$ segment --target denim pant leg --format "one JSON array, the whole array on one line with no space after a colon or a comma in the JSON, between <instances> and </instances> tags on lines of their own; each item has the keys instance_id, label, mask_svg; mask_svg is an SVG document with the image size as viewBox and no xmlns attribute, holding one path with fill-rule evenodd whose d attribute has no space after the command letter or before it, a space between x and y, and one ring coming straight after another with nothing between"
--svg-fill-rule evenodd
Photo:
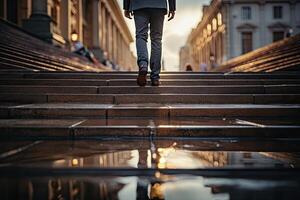
<instances>
[{"instance_id":1,"label":"denim pant leg","mask_svg":"<svg viewBox=\"0 0 300 200\"><path fill-rule=\"evenodd\" d=\"M162 48L162 41L163 27L164 23L165 11L160 9L156 10L153 9L150 20L150 27L151 47L151 55L150 62L151 74L150 78L153 80L159 79L160 77L159 75L161 70L161 66Z\"/></svg>"},{"instance_id":2,"label":"denim pant leg","mask_svg":"<svg viewBox=\"0 0 300 200\"><path fill-rule=\"evenodd\" d=\"M148 67L149 59L147 45L148 35L149 27L150 17L147 11L143 10L138 10L134 12L134 16L136 31L136 39L137 59L137 63L140 69L141 70L145 71L144 70L148 71ZM142 69L141 69L141 65L144 68Z\"/></svg>"}]
</instances>

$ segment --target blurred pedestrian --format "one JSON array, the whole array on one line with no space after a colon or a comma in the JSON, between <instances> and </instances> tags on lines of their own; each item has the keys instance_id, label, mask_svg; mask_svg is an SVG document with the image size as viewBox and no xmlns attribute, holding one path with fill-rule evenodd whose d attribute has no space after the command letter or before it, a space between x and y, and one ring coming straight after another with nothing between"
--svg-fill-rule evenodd
<instances>
[{"instance_id":1,"label":"blurred pedestrian","mask_svg":"<svg viewBox=\"0 0 300 200\"><path fill-rule=\"evenodd\" d=\"M85 57L91 62L97 65L99 65L100 64L98 60L95 58L94 54L79 41L77 40L73 41L72 39L72 46L73 52L77 54Z\"/></svg>"},{"instance_id":2,"label":"blurred pedestrian","mask_svg":"<svg viewBox=\"0 0 300 200\"><path fill-rule=\"evenodd\" d=\"M188 71L193 71L192 65L188 63L187 65L186 63L185 70Z\"/></svg>"}]
</instances>

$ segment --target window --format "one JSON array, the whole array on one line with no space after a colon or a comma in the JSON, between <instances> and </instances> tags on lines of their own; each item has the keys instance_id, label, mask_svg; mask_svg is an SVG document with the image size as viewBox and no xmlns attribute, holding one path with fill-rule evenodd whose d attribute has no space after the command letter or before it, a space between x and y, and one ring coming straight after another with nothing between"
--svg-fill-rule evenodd
<instances>
[{"instance_id":1,"label":"window","mask_svg":"<svg viewBox=\"0 0 300 200\"><path fill-rule=\"evenodd\" d=\"M252 37L252 32L242 32L242 54L248 53L249 52L253 50L253 47L252 42L253 44Z\"/></svg>"},{"instance_id":2,"label":"window","mask_svg":"<svg viewBox=\"0 0 300 200\"><path fill-rule=\"evenodd\" d=\"M207 27L207 31L208 35L211 35L212 31L212 27L211 24L208 24Z\"/></svg>"},{"instance_id":3,"label":"window","mask_svg":"<svg viewBox=\"0 0 300 200\"><path fill-rule=\"evenodd\" d=\"M218 20L218 25L221 26L223 22L222 21L222 14L220 13L219 12L217 16Z\"/></svg>"},{"instance_id":4,"label":"window","mask_svg":"<svg viewBox=\"0 0 300 200\"><path fill-rule=\"evenodd\" d=\"M245 20L250 20L252 18L251 7L247 6L243 6L242 9L242 19Z\"/></svg>"},{"instance_id":5,"label":"window","mask_svg":"<svg viewBox=\"0 0 300 200\"><path fill-rule=\"evenodd\" d=\"M276 19L282 19L282 14L283 16L282 10L282 6L274 6L273 9L273 18Z\"/></svg>"},{"instance_id":6,"label":"window","mask_svg":"<svg viewBox=\"0 0 300 200\"><path fill-rule=\"evenodd\" d=\"M212 22L213 30L216 31L217 29L217 21L215 17Z\"/></svg>"},{"instance_id":7,"label":"window","mask_svg":"<svg viewBox=\"0 0 300 200\"><path fill-rule=\"evenodd\" d=\"M282 31L275 31L277 32L273 32L273 42L274 42L284 39L284 32Z\"/></svg>"}]
</instances>

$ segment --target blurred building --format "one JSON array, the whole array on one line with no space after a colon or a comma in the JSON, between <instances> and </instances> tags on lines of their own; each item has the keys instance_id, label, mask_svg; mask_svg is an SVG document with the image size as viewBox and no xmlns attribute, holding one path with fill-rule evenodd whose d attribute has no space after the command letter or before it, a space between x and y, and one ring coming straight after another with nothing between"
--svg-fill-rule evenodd
<instances>
[{"instance_id":1,"label":"blurred building","mask_svg":"<svg viewBox=\"0 0 300 200\"><path fill-rule=\"evenodd\" d=\"M300 0L212 0L209 6L203 6L203 16L196 28L192 30L183 49L180 51L181 69L185 68L182 63L187 62L191 63L195 71L199 71L201 66L206 66L210 69L216 67L225 61L271 43L282 39L292 34L296 34L300 32ZM186 57L188 53L188 60Z\"/></svg>"},{"instance_id":2,"label":"blurred building","mask_svg":"<svg viewBox=\"0 0 300 200\"><path fill-rule=\"evenodd\" d=\"M179 57L179 61L180 71L184 71L186 70L185 67L189 62L190 60L189 50L188 46L184 46L180 48Z\"/></svg>"},{"instance_id":3,"label":"blurred building","mask_svg":"<svg viewBox=\"0 0 300 200\"><path fill-rule=\"evenodd\" d=\"M107 52L109 60L119 66L123 70L134 70L136 65L134 56L130 49L130 44L134 41L128 27L122 15L122 12L118 4L117 0L0 0L0 17L14 23L44 40L55 45L70 48L71 39L77 39L94 52L99 61L103 59L103 53Z\"/></svg>"}]
</instances>

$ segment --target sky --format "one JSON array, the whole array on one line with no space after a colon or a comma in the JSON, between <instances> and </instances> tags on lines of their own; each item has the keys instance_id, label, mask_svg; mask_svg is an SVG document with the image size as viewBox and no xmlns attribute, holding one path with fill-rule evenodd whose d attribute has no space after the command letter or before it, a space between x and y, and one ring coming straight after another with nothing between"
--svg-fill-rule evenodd
<instances>
[{"instance_id":1,"label":"sky","mask_svg":"<svg viewBox=\"0 0 300 200\"><path fill-rule=\"evenodd\" d=\"M192 29L198 24L201 19L202 15L202 4L208 4L211 0L177 0L177 9L175 19L169 22L165 19L163 38L163 57L165 64L166 70L173 71L178 70L179 60L179 52L180 48L184 45L188 36ZM134 38L135 29L133 20L125 19ZM132 44L132 50L135 54L136 51L135 48L135 44ZM123 0L118 0L118 1L122 9Z\"/></svg>"}]
</instances>

